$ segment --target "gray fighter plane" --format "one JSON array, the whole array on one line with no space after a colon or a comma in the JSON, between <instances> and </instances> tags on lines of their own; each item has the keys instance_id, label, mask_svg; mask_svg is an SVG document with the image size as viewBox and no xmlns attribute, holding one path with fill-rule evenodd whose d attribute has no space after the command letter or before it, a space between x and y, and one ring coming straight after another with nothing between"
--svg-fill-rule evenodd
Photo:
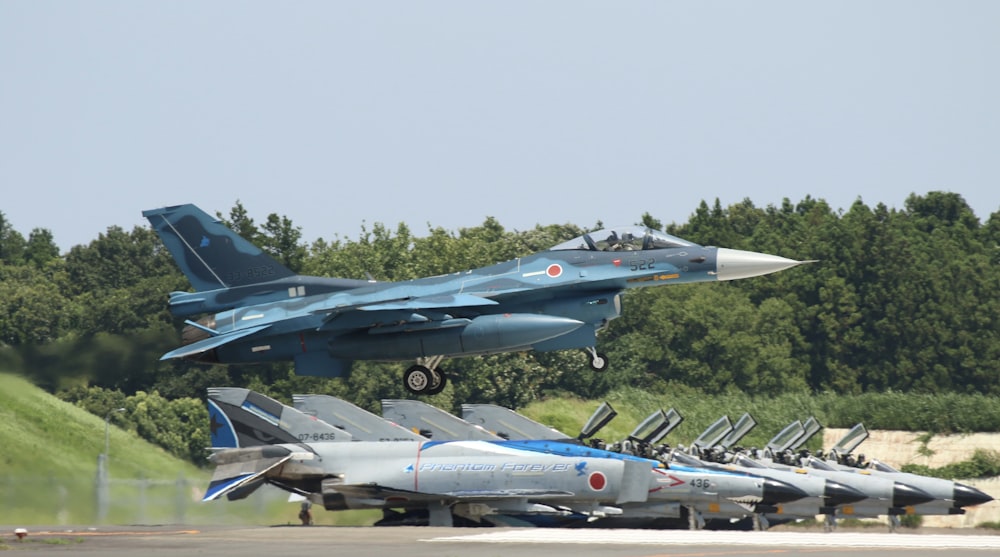
<instances>
[{"instance_id":1,"label":"gray fighter plane","mask_svg":"<svg viewBox=\"0 0 1000 557\"><path fill-rule=\"evenodd\" d=\"M826 527L829 531L835 527L837 517L871 518L888 515L891 530L898 522L897 516L908 513L914 506L934 501L934 496L915 486L888 478L880 478L867 475L858 475L822 467L805 467L790 448L801 445L800 439L818 431L818 421L810 420L808 430L800 421L796 420L784 428L769 441L762 454L720 454L709 451L712 459L726 462L744 469L766 469L796 474L801 477L816 476L851 488L866 495L864 500L837 505L833 512L814 513L809 509L805 509L805 516L826 515ZM778 513L765 515L771 521L803 516L794 504L781 506ZM718 429L717 422L708 429Z\"/></svg>"},{"instance_id":2,"label":"gray fighter plane","mask_svg":"<svg viewBox=\"0 0 1000 557\"><path fill-rule=\"evenodd\" d=\"M822 478L808 477L767 469L758 469L706 462L680 452L666 453L653 449L657 457L671 462L671 469L682 465L694 468L705 468L759 476L790 484L803 491L807 495L797 500L771 506L759 505L752 514L737 505L724 504L708 508L688 508L689 528L701 528L710 520L730 522L736 519L749 518L756 529L766 529L769 523L766 513L810 517L825 513L834 513L836 507L865 499L865 495L847 486ZM678 413L672 409L668 411L658 410L642 421L624 442L617 444L624 451L641 451L640 455L657 443L683 420ZM713 424L692 443L692 448L699 453L707 453L711 447L720 450L728 449L752 429L757 423L749 414L744 414L734 427L725 416ZM485 404L486 410L475 408L470 414L486 429L502 429L506 424L516 422L507 414ZM584 430L588 436L597 433L585 426ZM523 421L534 423L529 418L515 414ZM518 425L523 430L528 426ZM671 454L677 455L672 461Z\"/></svg>"},{"instance_id":3,"label":"gray fighter plane","mask_svg":"<svg viewBox=\"0 0 1000 557\"><path fill-rule=\"evenodd\" d=\"M736 280L775 272L805 263L767 254L703 246L641 226L627 226L591 232L535 254L483 268L395 283L298 275L192 204L143 211L146 217L194 288L194 292L172 292L168 301L171 314L189 318L182 332L183 346L165 354L162 359L181 358L210 363L294 362L296 374L336 377L349 373L353 360L416 361L403 375L404 386L414 394L433 394L443 389L447 378L439 365L444 358L533 350L542 351L585 349L595 370L607 369L609 360L596 349L597 333L622 312L622 294L629 289L666 284Z\"/></svg>"},{"instance_id":4,"label":"gray fighter plane","mask_svg":"<svg viewBox=\"0 0 1000 557\"><path fill-rule=\"evenodd\" d=\"M616 525L627 519L630 526L656 519L679 519L692 528L701 528L708 519L718 518L730 519L750 516L757 510L769 510L784 502L795 501L808 495L798 485L763 475L750 474L737 470L711 469L705 466L691 466L678 463L666 469L653 470L659 476L657 489L646 502L621 505L622 513L613 518ZM476 425L421 401L411 400L383 400L383 417L410 429L426 431L435 440L461 440L489 435L498 440L489 430L498 431L505 428L486 419L495 413L479 411L478 418L484 425ZM563 455L604 454L606 458L636 458L626 446L625 453L602 451L579 444L582 439L591 437L617 414L604 402L587 422L576 439L566 437L554 439L512 439L504 441L505 445ZM633 447L657 442L682 420L677 413L659 410L641 423L628 438ZM601 519L598 525L611 523L610 517ZM530 420L524 417L519 423L525 427Z\"/></svg>"},{"instance_id":5,"label":"gray fighter plane","mask_svg":"<svg viewBox=\"0 0 1000 557\"><path fill-rule=\"evenodd\" d=\"M813 468L845 471L853 473L881 477L911 485L924 491L933 496L933 500L906 509L908 514L927 515L958 515L966 513L965 508L991 502L994 498L976 488L956 481L902 472L876 459L866 462L862 454L856 461L850 454L869 436L867 431L860 422L840 440L829 453L829 458L825 460L813 455L804 456L802 464Z\"/></svg>"},{"instance_id":6,"label":"gray fighter plane","mask_svg":"<svg viewBox=\"0 0 1000 557\"><path fill-rule=\"evenodd\" d=\"M577 514L594 517L619 512L622 505L643 502L660 486L652 467L658 463L641 459L618 459L584 455L562 456L495 443L477 441L443 442L409 442L349 441L351 436L319 419L244 388L210 389L209 406L214 453L211 458L216 468L203 500L244 498L265 483L302 495L330 510L365 508L426 509L432 525L451 525L455 514L477 521L494 514Z\"/></svg>"}]
</instances>

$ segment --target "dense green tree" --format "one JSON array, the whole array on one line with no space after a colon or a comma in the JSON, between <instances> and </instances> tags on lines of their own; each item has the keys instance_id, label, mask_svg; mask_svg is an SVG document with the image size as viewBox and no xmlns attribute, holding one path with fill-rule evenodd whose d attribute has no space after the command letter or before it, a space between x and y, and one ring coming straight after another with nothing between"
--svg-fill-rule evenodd
<instances>
[{"instance_id":1,"label":"dense green tree","mask_svg":"<svg viewBox=\"0 0 1000 557\"><path fill-rule=\"evenodd\" d=\"M70 319L66 310L67 300L54 280L44 272L33 266L14 266L0 265L0 344L15 346L53 342L61 336Z\"/></svg>"},{"instance_id":2,"label":"dense green tree","mask_svg":"<svg viewBox=\"0 0 1000 557\"><path fill-rule=\"evenodd\" d=\"M4 213L0 210L0 264L13 265L19 265L23 263L24 259L26 243L22 234L15 230Z\"/></svg>"},{"instance_id":3,"label":"dense green tree","mask_svg":"<svg viewBox=\"0 0 1000 557\"><path fill-rule=\"evenodd\" d=\"M25 262L39 268L41 268L59 257L59 251L58 247L55 243L53 235L48 229L36 228L29 235L25 248L24 256Z\"/></svg>"},{"instance_id":4,"label":"dense green tree","mask_svg":"<svg viewBox=\"0 0 1000 557\"><path fill-rule=\"evenodd\" d=\"M1000 395L1000 210L981 224L960 195L944 191L909 196L900 210L857 200L845 210L833 210L823 199L784 200L777 206L757 207L748 199L727 207L717 201L700 203L686 223L668 225L666 231L702 244L765 252L817 263L780 273L731 283L670 286L626 292L623 315L599 334L598 348L612 359L609 370L595 374L582 351L510 354L445 360L443 367L452 374L447 389L430 401L455 411L462 402L495 402L519 407L555 392L597 398L626 385L661 394L680 387L714 393L742 391L771 395L790 392L826 392L864 396L885 391ZM342 396L377 412L381 398L408 397L399 382L407 363L357 362L350 377L333 379L295 376L290 363L220 366L158 361L159 355L177 345L182 321L168 314L167 293L191 288L151 229L111 227L88 245L77 246L61 257L48 230L36 229L26 239L0 214L0 340L4 365L15 366L52 390L81 383L131 396L157 392L168 400L201 398L210 385L252 386L288 401L294 392L322 392ZM294 270L315 275L393 281L460 272L533 253L602 226L542 225L523 231L507 230L492 216L478 226L451 231L429 225L423 234L413 234L407 224L363 226L358 238L317 239L307 246L289 218L270 213L259 226L238 200L226 218L229 225ZM637 222L662 230L662 222L646 212ZM160 407L149 395L146 406Z\"/></svg>"}]
</instances>

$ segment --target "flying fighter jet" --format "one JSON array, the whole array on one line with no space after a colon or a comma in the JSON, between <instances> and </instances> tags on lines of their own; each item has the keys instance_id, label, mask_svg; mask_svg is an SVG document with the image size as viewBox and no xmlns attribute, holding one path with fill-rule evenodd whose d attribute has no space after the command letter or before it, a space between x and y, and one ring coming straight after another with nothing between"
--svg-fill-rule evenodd
<instances>
[{"instance_id":1,"label":"flying fighter jet","mask_svg":"<svg viewBox=\"0 0 1000 557\"><path fill-rule=\"evenodd\" d=\"M298 275L192 204L143 211L195 291L170 293L169 309L176 316L204 315L196 321L188 320L182 334L184 345L164 355L162 359L183 358L212 363L243 363L293 360L296 374L335 377L346 375L355 360L401 361L416 360L403 376L405 387L414 394L435 394L443 389L447 378L439 365L444 358L533 350L542 351L583 349L589 353L593 370L607 369L609 360L596 349L596 333L622 312L621 295L628 289L666 284L735 280L776 272L804 263L772 255L699 245L638 225L591 232L538 253L491 266L444 275L394 283Z\"/></svg>"}]
</instances>

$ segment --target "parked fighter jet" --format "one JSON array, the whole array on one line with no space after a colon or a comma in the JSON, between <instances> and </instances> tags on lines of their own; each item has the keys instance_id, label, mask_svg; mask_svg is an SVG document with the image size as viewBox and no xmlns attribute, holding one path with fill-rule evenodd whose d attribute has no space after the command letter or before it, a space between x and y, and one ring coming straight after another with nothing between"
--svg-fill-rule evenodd
<instances>
[{"instance_id":1,"label":"parked fighter jet","mask_svg":"<svg viewBox=\"0 0 1000 557\"><path fill-rule=\"evenodd\" d=\"M348 442L350 436L325 422L259 394L239 388L222 388L209 391L209 407L216 469L203 500L245 498L265 482L306 497L330 510L377 508L427 509L431 525L451 526L454 513L474 520L499 513L548 514L559 515L574 513L593 517L619 513L622 504L645 501L658 484L652 468L657 463L642 459L610 459L599 456L560 456L487 442ZM310 441L325 435L329 440Z\"/></svg>"},{"instance_id":2,"label":"parked fighter jet","mask_svg":"<svg viewBox=\"0 0 1000 557\"><path fill-rule=\"evenodd\" d=\"M650 495L649 500L620 506L622 512L613 518L605 517L597 525L619 525L626 520L628 528L646 525L655 520L679 519L691 528L702 528L706 519L747 517L757 511L775 510L779 504L798 500L809 495L796 482L764 475L754 475L738 470L727 470L676 463L665 469L656 469L658 486ZM634 460L636 447L656 443L683 419L676 412L659 410L638 425L622 446L622 452L606 451L583 445L582 440L591 437L616 416L616 412L605 402L594 413L576 438L550 436L540 439L523 438L498 441L505 446L566 456L600 455L604 458ZM412 400L382 400L383 417L406 427L423 430L437 440L489 439L487 430L500 431L507 428L492 422L489 418L503 414L483 408L476 414L483 426L471 423L424 402ZM829 497L844 495L832 485ZM519 422L525 429L531 421L522 416Z\"/></svg>"},{"instance_id":3,"label":"parked fighter jet","mask_svg":"<svg viewBox=\"0 0 1000 557\"><path fill-rule=\"evenodd\" d=\"M965 508L990 502L993 497L974 487L956 481L902 472L877 459L866 460L862 454L856 460L851 453L862 442L869 436L865 427L859 423L850 430L828 453L828 457L825 461L818 455L806 455L802 457L802 464L814 468L847 471L854 473L887 478L914 486L933 496L934 500L915 506L907 511L920 515L956 515L965 514Z\"/></svg>"},{"instance_id":4,"label":"parked fighter jet","mask_svg":"<svg viewBox=\"0 0 1000 557\"><path fill-rule=\"evenodd\" d=\"M797 419L784 428L768 442L761 454L723 453L713 450L696 452L715 461L764 474L764 469L803 477L816 476L852 489L865 495L865 499L854 502L842 502L834 508L827 506L820 514L811 508L802 506L808 502L804 500L781 506L778 513L764 515L767 520L785 520L789 518L825 514L827 530L831 530L836 526L835 517L874 518L880 516L888 516L891 531L899 524L898 515L913 513L916 506L933 502L935 497L916 486L898 480L834 470L827 467L808 467L799 461L799 455L792 451L792 447L797 447L821 428L816 419L807 420L808 428ZM725 432L725 427L720 427L720 423L729 421L725 416L705 431L718 435Z\"/></svg>"},{"instance_id":5,"label":"parked fighter jet","mask_svg":"<svg viewBox=\"0 0 1000 557\"><path fill-rule=\"evenodd\" d=\"M209 315L185 324L182 347L165 354L162 359L184 358L213 363L240 363L293 360L297 374L336 377L348 373L354 360L418 361L404 372L405 388L414 393L434 394L444 388L446 377L439 365L443 358L532 350L586 349L595 370L607 369L608 359L596 349L596 333L621 314L621 294L628 289L665 284L742 279L784 270L804 262L760 253L702 246L644 227L622 227L588 233L542 252L480 269L396 283L299 276L192 204L143 211L195 291L170 293L169 308L175 316Z\"/></svg>"}]
</instances>

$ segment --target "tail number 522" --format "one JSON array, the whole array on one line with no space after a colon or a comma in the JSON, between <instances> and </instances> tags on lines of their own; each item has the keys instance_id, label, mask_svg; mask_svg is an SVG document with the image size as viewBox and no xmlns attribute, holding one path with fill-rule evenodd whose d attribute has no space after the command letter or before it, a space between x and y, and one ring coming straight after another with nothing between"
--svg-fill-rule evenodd
<instances>
[{"instance_id":1,"label":"tail number 522","mask_svg":"<svg viewBox=\"0 0 1000 557\"><path fill-rule=\"evenodd\" d=\"M655 261L652 257L648 259L637 259L628 261L629 267L631 271L650 270L655 268L654 265Z\"/></svg>"}]
</instances>

